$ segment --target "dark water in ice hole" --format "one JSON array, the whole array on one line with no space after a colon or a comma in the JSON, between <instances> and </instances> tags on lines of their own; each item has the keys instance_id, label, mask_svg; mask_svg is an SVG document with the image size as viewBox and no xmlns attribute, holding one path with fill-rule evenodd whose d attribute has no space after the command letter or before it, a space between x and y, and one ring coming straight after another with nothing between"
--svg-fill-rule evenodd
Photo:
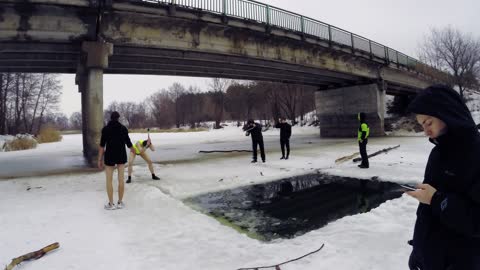
<instances>
[{"instance_id":1,"label":"dark water in ice hole","mask_svg":"<svg viewBox=\"0 0 480 270\"><path fill-rule=\"evenodd\" d=\"M186 199L186 203L199 211L214 217L223 223L236 228L250 236L264 241L268 241L279 238L292 238L324 226L328 223L346 216L367 212L388 200L400 197L404 191L397 183L379 181L374 178L367 180L335 176L318 173L294 177L277 181L206 194Z\"/></svg>"}]
</instances>

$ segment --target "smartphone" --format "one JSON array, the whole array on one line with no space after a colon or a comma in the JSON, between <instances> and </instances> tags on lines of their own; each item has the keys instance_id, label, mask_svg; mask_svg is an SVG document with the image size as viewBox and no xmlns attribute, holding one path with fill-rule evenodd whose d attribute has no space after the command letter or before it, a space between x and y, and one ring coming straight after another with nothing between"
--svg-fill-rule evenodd
<instances>
[{"instance_id":1,"label":"smartphone","mask_svg":"<svg viewBox=\"0 0 480 270\"><path fill-rule=\"evenodd\" d=\"M417 189L417 188L407 185L398 184L400 185L400 186L410 191L416 191Z\"/></svg>"}]
</instances>

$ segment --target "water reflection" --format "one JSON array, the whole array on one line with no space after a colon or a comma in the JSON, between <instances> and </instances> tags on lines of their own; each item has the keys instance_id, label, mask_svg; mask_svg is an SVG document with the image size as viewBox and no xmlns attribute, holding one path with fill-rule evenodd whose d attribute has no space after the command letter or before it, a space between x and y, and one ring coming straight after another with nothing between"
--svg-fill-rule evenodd
<instances>
[{"instance_id":1,"label":"water reflection","mask_svg":"<svg viewBox=\"0 0 480 270\"><path fill-rule=\"evenodd\" d=\"M277 181L209 194L187 199L186 202L198 210L220 219L228 221L234 226L242 229L246 232L255 235L259 238L267 241L278 238L291 238L321 227L332 221L348 215L352 215L369 211L387 200L393 199L401 196L403 191L398 184L374 180L365 180L320 174L311 174Z\"/></svg>"}]
</instances>

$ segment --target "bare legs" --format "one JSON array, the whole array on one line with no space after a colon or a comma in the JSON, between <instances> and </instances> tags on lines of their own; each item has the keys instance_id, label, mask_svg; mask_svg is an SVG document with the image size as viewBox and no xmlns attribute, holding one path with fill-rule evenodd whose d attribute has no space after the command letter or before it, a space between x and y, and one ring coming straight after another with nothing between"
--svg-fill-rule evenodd
<instances>
[{"instance_id":1,"label":"bare legs","mask_svg":"<svg viewBox=\"0 0 480 270\"><path fill-rule=\"evenodd\" d=\"M128 164L128 176L130 177L132 174L132 169L133 163L135 159L136 155L135 153L130 153Z\"/></svg>"},{"instance_id":2,"label":"bare legs","mask_svg":"<svg viewBox=\"0 0 480 270\"><path fill-rule=\"evenodd\" d=\"M115 170L115 166L105 166L106 178L106 186L108 198L110 203L113 204L113 171ZM119 164L118 166L117 164L118 176L118 202L122 202L124 194L124 173L125 165L123 164Z\"/></svg>"},{"instance_id":3,"label":"bare legs","mask_svg":"<svg viewBox=\"0 0 480 270\"><path fill-rule=\"evenodd\" d=\"M149 170L151 174L154 174L153 164L151 160L147 154L146 153L142 153L144 154L141 154L141 157L147 162Z\"/></svg>"},{"instance_id":4,"label":"bare legs","mask_svg":"<svg viewBox=\"0 0 480 270\"><path fill-rule=\"evenodd\" d=\"M113 204L113 187L112 183L113 177L113 172L115 168L114 166L105 166L106 178L106 185L107 193L110 205L111 204Z\"/></svg>"},{"instance_id":5,"label":"bare legs","mask_svg":"<svg viewBox=\"0 0 480 270\"><path fill-rule=\"evenodd\" d=\"M125 184L124 183L124 175L125 165L123 164L119 164L118 166L117 164L118 172L118 199L119 197L118 201L121 202L123 201L124 191Z\"/></svg>"},{"instance_id":6,"label":"bare legs","mask_svg":"<svg viewBox=\"0 0 480 270\"><path fill-rule=\"evenodd\" d=\"M139 154L142 158L143 159L147 162L150 173L153 175L154 173L153 163L149 157L146 153L142 153L140 154ZM128 176L131 177L133 170L133 163L137 154L130 153L128 165Z\"/></svg>"}]
</instances>

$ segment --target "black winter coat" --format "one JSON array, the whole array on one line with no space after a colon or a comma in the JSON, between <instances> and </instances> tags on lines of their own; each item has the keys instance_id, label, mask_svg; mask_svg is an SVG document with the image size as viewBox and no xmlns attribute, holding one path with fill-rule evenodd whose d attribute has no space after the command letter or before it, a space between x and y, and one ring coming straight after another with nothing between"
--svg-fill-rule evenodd
<instances>
[{"instance_id":1,"label":"black winter coat","mask_svg":"<svg viewBox=\"0 0 480 270\"><path fill-rule=\"evenodd\" d=\"M255 122L253 127L247 126L245 130L251 135L252 141L258 141L256 142L263 141L262 129L262 125Z\"/></svg>"},{"instance_id":2,"label":"black winter coat","mask_svg":"<svg viewBox=\"0 0 480 270\"><path fill-rule=\"evenodd\" d=\"M286 123L277 123L275 126L275 128L280 128L280 140L286 140L290 139L291 135L291 125L285 122Z\"/></svg>"},{"instance_id":3,"label":"black winter coat","mask_svg":"<svg viewBox=\"0 0 480 270\"><path fill-rule=\"evenodd\" d=\"M100 143L101 148L106 146L106 149L104 157L104 161L106 165L111 166L118 164L125 164L127 161L127 156L126 152L125 145L129 148L133 146L129 137L127 128L117 121L111 121L102 129L102 133Z\"/></svg>"},{"instance_id":4,"label":"black winter coat","mask_svg":"<svg viewBox=\"0 0 480 270\"><path fill-rule=\"evenodd\" d=\"M419 262L422 270L480 270L480 168L478 164L480 160L480 138L474 122L468 109L455 91L439 87L426 88L410 105L409 110L417 114L423 114L433 116L445 122L448 128L447 133L434 140L429 140L436 145L430 153L423 182L429 184L438 190L433 197L430 205L420 204L417 210L417 218L414 231L412 257Z\"/></svg>"}]
</instances>

